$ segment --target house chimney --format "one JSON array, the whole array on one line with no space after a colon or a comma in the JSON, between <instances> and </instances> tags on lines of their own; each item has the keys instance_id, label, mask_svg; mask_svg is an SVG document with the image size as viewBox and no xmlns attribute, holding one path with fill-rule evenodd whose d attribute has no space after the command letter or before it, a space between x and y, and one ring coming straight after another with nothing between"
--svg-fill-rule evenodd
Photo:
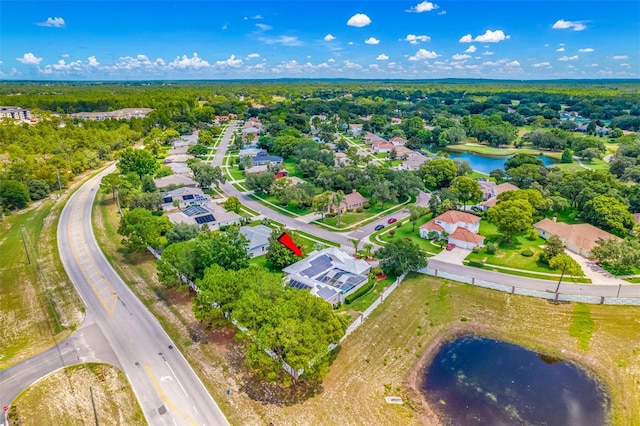
<instances>
[{"instance_id":1,"label":"house chimney","mask_svg":"<svg viewBox=\"0 0 640 426\"><path fill-rule=\"evenodd\" d=\"M352 194L357 192L356 189L352 189Z\"/></svg>"}]
</instances>

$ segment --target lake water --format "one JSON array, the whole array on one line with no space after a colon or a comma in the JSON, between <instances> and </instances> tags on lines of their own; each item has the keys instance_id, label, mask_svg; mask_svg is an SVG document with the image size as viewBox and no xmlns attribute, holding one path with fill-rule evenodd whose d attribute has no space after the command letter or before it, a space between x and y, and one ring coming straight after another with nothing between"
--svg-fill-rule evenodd
<instances>
[{"instance_id":1,"label":"lake water","mask_svg":"<svg viewBox=\"0 0 640 426\"><path fill-rule=\"evenodd\" d=\"M458 159L467 161L470 165L472 169L483 173L488 174L495 169L504 169L504 165L507 159L512 156L498 157L489 157L467 152L449 152L449 158L450 160ZM556 164L555 160L549 157L543 156L536 156L536 158L540 159L546 167Z\"/></svg>"},{"instance_id":2,"label":"lake water","mask_svg":"<svg viewBox=\"0 0 640 426\"><path fill-rule=\"evenodd\" d=\"M427 369L422 391L426 398L450 425L535 425L560 426L573 425L586 426L607 424L609 401L603 386L575 364L538 354L518 346L490 339L466 336L444 345Z\"/></svg>"}]
</instances>

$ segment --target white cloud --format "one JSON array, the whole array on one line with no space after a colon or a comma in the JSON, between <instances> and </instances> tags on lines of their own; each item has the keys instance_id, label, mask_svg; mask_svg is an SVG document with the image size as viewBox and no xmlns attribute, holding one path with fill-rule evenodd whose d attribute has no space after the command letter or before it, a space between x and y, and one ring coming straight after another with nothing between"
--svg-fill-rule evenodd
<instances>
[{"instance_id":1,"label":"white cloud","mask_svg":"<svg viewBox=\"0 0 640 426\"><path fill-rule=\"evenodd\" d=\"M254 53L247 55L247 59L253 59L261 57L259 56L261 55L257 53Z\"/></svg>"},{"instance_id":2,"label":"white cloud","mask_svg":"<svg viewBox=\"0 0 640 426\"><path fill-rule=\"evenodd\" d=\"M571 61L576 60L580 57L577 55L573 55L575 56L563 56L557 59L560 61Z\"/></svg>"},{"instance_id":3,"label":"white cloud","mask_svg":"<svg viewBox=\"0 0 640 426\"><path fill-rule=\"evenodd\" d=\"M550 65L550 63L548 62L539 62L541 63L536 63L532 65L532 66L536 68L543 67L549 67Z\"/></svg>"},{"instance_id":4,"label":"white cloud","mask_svg":"<svg viewBox=\"0 0 640 426\"><path fill-rule=\"evenodd\" d=\"M68 58L71 56L68 54L61 54L60 57L64 58Z\"/></svg>"},{"instance_id":5,"label":"white cloud","mask_svg":"<svg viewBox=\"0 0 640 426\"><path fill-rule=\"evenodd\" d=\"M210 65L207 61L202 59L198 55L196 51L190 58L186 55L176 57L173 61L168 64L168 68L183 69L192 69L196 70L210 67Z\"/></svg>"},{"instance_id":6,"label":"white cloud","mask_svg":"<svg viewBox=\"0 0 640 426\"><path fill-rule=\"evenodd\" d=\"M510 62L509 62L504 66L512 68L519 67L520 67L520 65L519 61L515 60Z\"/></svg>"},{"instance_id":7,"label":"white cloud","mask_svg":"<svg viewBox=\"0 0 640 426\"><path fill-rule=\"evenodd\" d=\"M256 25L260 30L264 31L267 31L273 29L273 27L269 25L261 23L256 24Z\"/></svg>"},{"instance_id":8,"label":"white cloud","mask_svg":"<svg viewBox=\"0 0 640 426\"><path fill-rule=\"evenodd\" d=\"M281 44L287 46L302 46L304 43L295 36L286 36L282 35L277 37L260 37L259 40L266 44Z\"/></svg>"},{"instance_id":9,"label":"white cloud","mask_svg":"<svg viewBox=\"0 0 640 426\"><path fill-rule=\"evenodd\" d=\"M257 20L265 19L260 15L258 14L259 15L254 15L256 16L252 17L252 19Z\"/></svg>"},{"instance_id":10,"label":"white cloud","mask_svg":"<svg viewBox=\"0 0 640 426\"><path fill-rule=\"evenodd\" d=\"M335 39L336 37L331 34L327 34L324 38L325 41L331 41Z\"/></svg>"},{"instance_id":11,"label":"white cloud","mask_svg":"<svg viewBox=\"0 0 640 426\"><path fill-rule=\"evenodd\" d=\"M348 44L349 46L350 44L350 46L354 44L354 42L353 41L349 41Z\"/></svg>"},{"instance_id":12,"label":"white cloud","mask_svg":"<svg viewBox=\"0 0 640 426\"><path fill-rule=\"evenodd\" d=\"M553 24L552 28L555 29L573 29L573 31L581 31L586 29L587 28L585 24L579 21L566 21L562 19L559 20Z\"/></svg>"},{"instance_id":13,"label":"white cloud","mask_svg":"<svg viewBox=\"0 0 640 426\"><path fill-rule=\"evenodd\" d=\"M351 69L362 69L362 66L359 64L352 62L348 59L342 62L344 63L346 68Z\"/></svg>"},{"instance_id":14,"label":"white cloud","mask_svg":"<svg viewBox=\"0 0 640 426\"><path fill-rule=\"evenodd\" d=\"M594 51L594 49L592 48L581 48L583 49L579 49L578 52L583 53L589 53Z\"/></svg>"},{"instance_id":15,"label":"white cloud","mask_svg":"<svg viewBox=\"0 0 640 426\"><path fill-rule=\"evenodd\" d=\"M223 30L227 30L228 28L228 24L225 23L221 28Z\"/></svg>"},{"instance_id":16,"label":"white cloud","mask_svg":"<svg viewBox=\"0 0 640 426\"><path fill-rule=\"evenodd\" d=\"M468 53L472 53L476 52L477 48L473 45L470 46L463 52Z\"/></svg>"},{"instance_id":17,"label":"white cloud","mask_svg":"<svg viewBox=\"0 0 640 426\"><path fill-rule=\"evenodd\" d=\"M439 8L439 6L431 2L427 1L424 1L414 6L407 10L405 11L410 13L413 12L418 13L429 12L435 10Z\"/></svg>"},{"instance_id":18,"label":"white cloud","mask_svg":"<svg viewBox=\"0 0 640 426\"><path fill-rule=\"evenodd\" d=\"M459 42L462 43L469 43L473 41L471 34L467 34L459 39Z\"/></svg>"},{"instance_id":19,"label":"white cloud","mask_svg":"<svg viewBox=\"0 0 640 426\"><path fill-rule=\"evenodd\" d=\"M135 57L128 56L124 57L119 57L118 62L111 67L114 70L126 70L143 69L147 70L156 69L162 67L166 65L165 61L161 58L158 58L153 62L145 55L140 54Z\"/></svg>"},{"instance_id":20,"label":"white cloud","mask_svg":"<svg viewBox=\"0 0 640 426\"><path fill-rule=\"evenodd\" d=\"M371 19L365 14L363 14L359 13L354 15L347 21L347 25L349 26L358 27L363 27L368 25L371 24Z\"/></svg>"},{"instance_id":21,"label":"white cloud","mask_svg":"<svg viewBox=\"0 0 640 426\"><path fill-rule=\"evenodd\" d=\"M88 65L92 67L97 67L101 64L97 61L96 56L91 56L87 58L88 62Z\"/></svg>"},{"instance_id":22,"label":"white cloud","mask_svg":"<svg viewBox=\"0 0 640 426\"><path fill-rule=\"evenodd\" d=\"M424 49L419 49L414 56L410 56L409 59L411 61L417 61L429 59L433 59L439 56L436 52L432 51L428 51Z\"/></svg>"},{"instance_id":23,"label":"white cloud","mask_svg":"<svg viewBox=\"0 0 640 426\"><path fill-rule=\"evenodd\" d=\"M46 21L44 22L37 23L36 25L40 26L49 27L53 27L60 28L65 26L65 20L61 17L48 17Z\"/></svg>"},{"instance_id":24,"label":"white cloud","mask_svg":"<svg viewBox=\"0 0 640 426\"><path fill-rule=\"evenodd\" d=\"M462 54L454 54L452 57L452 59L457 60L463 60L471 58L471 56L470 55Z\"/></svg>"},{"instance_id":25,"label":"white cloud","mask_svg":"<svg viewBox=\"0 0 640 426\"><path fill-rule=\"evenodd\" d=\"M389 56L388 56L383 53L376 57L376 60L383 61L385 61L389 59Z\"/></svg>"},{"instance_id":26,"label":"white cloud","mask_svg":"<svg viewBox=\"0 0 640 426\"><path fill-rule=\"evenodd\" d=\"M380 43L381 42L377 39L373 37L371 37L366 40L365 39L365 44L374 45L376 45Z\"/></svg>"},{"instance_id":27,"label":"white cloud","mask_svg":"<svg viewBox=\"0 0 640 426\"><path fill-rule=\"evenodd\" d=\"M481 54L484 56L489 56L494 54L494 53L490 51L486 51Z\"/></svg>"},{"instance_id":28,"label":"white cloud","mask_svg":"<svg viewBox=\"0 0 640 426\"><path fill-rule=\"evenodd\" d=\"M441 10L436 14L441 15L445 15L447 13L446 10Z\"/></svg>"},{"instance_id":29,"label":"white cloud","mask_svg":"<svg viewBox=\"0 0 640 426\"><path fill-rule=\"evenodd\" d=\"M476 36L473 41L485 43L496 43L510 38L510 35L505 35L502 30L491 31L493 30L487 30L484 34Z\"/></svg>"},{"instance_id":30,"label":"white cloud","mask_svg":"<svg viewBox=\"0 0 640 426\"><path fill-rule=\"evenodd\" d=\"M327 62L335 62L335 59L333 58L329 58Z\"/></svg>"},{"instance_id":31,"label":"white cloud","mask_svg":"<svg viewBox=\"0 0 640 426\"><path fill-rule=\"evenodd\" d=\"M33 65L38 65L42 62L43 58L36 57L33 53L29 52L30 53L25 53L22 58L16 58L16 60L24 64Z\"/></svg>"},{"instance_id":32,"label":"white cloud","mask_svg":"<svg viewBox=\"0 0 640 426\"><path fill-rule=\"evenodd\" d=\"M565 50L565 48L563 47L559 47L561 48L556 49L556 52L564 52Z\"/></svg>"},{"instance_id":33,"label":"white cloud","mask_svg":"<svg viewBox=\"0 0 640 426\"><path fill-rule=\"evenodd\" d=\"M629 56L627 55L615 55L617 56L613 56L612 59L617 60L625 60L629 59Z\"/></svg>"},{"instance_id":34,"label":"white cloud","mask_svg":"<svg viewBox=\"0 0 640 426\"><path fill-rule=\"evenodd\" d=\"M411 44L417 44L420 42L427 42L431 40L430 36L424 35L420 35L408 34L405 38L404 40L409 42Z\"/></svg>"},{"instance_id":35,"label":"white cloud","mask_svg":"<svg viewBox=\"0 0 640 426\"><path fill-rule=\"evenodd\" d=\"M231 55L229 58L223 61L216 61L215 66L215 67L220 68L237 68L242 67L243 63L241 59L236 59L235 55Z\"/></svg>"},{"instance_id":36,"label":"white cloud","mask_svg":"<svg viewBox=\"0 0 640 426\"><path fill-rule=\"evenodd\" d=\"M631 64L626 63L622 63L621 65L620 63L620 67L627 67L625 68L631 67Z\"/></svg>"}]
</instances>

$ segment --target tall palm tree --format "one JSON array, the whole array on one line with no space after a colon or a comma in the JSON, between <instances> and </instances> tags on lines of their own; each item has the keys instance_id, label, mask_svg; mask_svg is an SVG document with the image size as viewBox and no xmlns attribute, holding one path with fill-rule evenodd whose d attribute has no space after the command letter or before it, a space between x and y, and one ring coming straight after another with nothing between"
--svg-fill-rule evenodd
<instances>
[{"instance_id":1,"label":"tall palm tree","mask_svg":"<svg viewBox=\"0 0 640 426\"><path fill-rule=\"evenodd\" d=\"M345 195L343 191L339 189L334 195L332 199L332 203L335 207L337 212L337 225L340 225L341 221L341 215L342 211L341 208L341 204L344 200L345 199Z\"/></svg>"}]
</instances>

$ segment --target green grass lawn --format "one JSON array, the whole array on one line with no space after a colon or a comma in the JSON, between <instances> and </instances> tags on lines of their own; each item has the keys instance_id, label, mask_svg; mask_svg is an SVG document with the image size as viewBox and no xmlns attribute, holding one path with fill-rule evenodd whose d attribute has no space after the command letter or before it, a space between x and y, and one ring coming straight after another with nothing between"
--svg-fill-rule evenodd
<instances>
[{"instance_id":1,"label":"green grass lawn","mask_svg":"<svg viewBox=\"0 0 640 426\"><path fill-rule=\"evenodd\" d=\"M262 255L251 258L249 261L249 264L264 268L265 268L271 272L276 273L283 275L282 270L275 267L269 262L268 263L266 255Z\"/></svg>"},{"instance_id":2,"label":"green grass lawn","mask_svg":"<svg viewBox=\"0 0 640 426\"><path fill-rule=\"evenodd\" d=\"M419 232L420 226L427 222L432 218L432 213L424 216L416 221L415 229L412 233L413 224L409 221L408 221L399 227L396 226L397 224L388 225L376 234L381 236L377 241L390 242L395 240L408 238L417 245L430 256L440 253L444 248L433 244L428 240L420 237ZM388 231L391 229L395 230L395 233L392 237Z\"/></svg>"},{"instance_id":3,"label":"green grass lawn","mask_svg":"<svg viewBox=\"0 0 640 426\"><path fill-rule=\"evenodd\" d=\"M494 225L483 219L480 223L480 234L486 237L485 244L485 248L478 253L471 253L465 260L470 260L483 261L488 264L537 272L558 273L554 269L537 261L539 255L543 250L539 247L544 245L545 241L539 237L532 241L527 238L528 234L526 233L513 236L510 243L502 243L494 254L488 254L486 251L486 246L488 242L497 242L502 236ZM521 252L526 249L533 251L533 256L527 257L522 255Z\"/></svg>"},{"instance_id":4,"label":"green grass lawn","mask_svg":"<svg viewBox=\"0 0 640 426\"><path fill-rule=\"evenodd\" d=\"M390 204L385 204L384 209L380 204L376 203L376 205L364 210L362 213L358 213L354 212L350 213L345 213L341 215L341 225L337 226L337 217L329 218L325 217L323 221L314 221L314 223L324 224L342 228L353 224L361 221L369 219L378 214L394 206ZM401 208L401 206L396 206L396 208Z\"/></svg>"},{"instance_id":5,"label":"green grass lawn","mask_svg":"<svg viewBox=\"0 0 640 426\"><path fill-rule=\"evenodd\" d=\"M558 213L557 221L570 224L580 224L585 222L579 218L579 211L572 209L566 209L563 211ZM546 217L552 220L553 216L553 212L549 212Z\"/></svg>"},{"instance_id":6,"label":"green grass lawn","mask_svg":"<svg viewBox=\"0 0 640 426\"><path fill-rule=\"evenodd\" d=\"M280 208L279 211L283 211L284 210L295 215L299 215L302 216L313 212L311 208L298 209L297 202L293 201L286 206L281 205L281 204L277 198L271 195L259 193L254 193L254 196L258 199L267 201L272 203ZM268 205L266 206L273 207Z\"/></svg>"},{"instance_id":7,"label":"green grass lawn","mask_svg":"<svg viewBox=\"0 0 640 426\"><path fill-rule=\"evenodd\" d=\"M284 168L288 171L290 176L297 177L302 179L303 177L302 173L298 172L297 172L295 167L297 163L297 159L293 157L289 157L283 161L283 168Z\"/></svg>"},{"instance_id":8,"label":"green grass lawn","mask_svg":"<svg viewBox=\"0 0 640 426\"><path fill-rule=\"evenodd\" d=\"M232 166L227 169L229 174L233 179L238 180L243 180L245 177L243 171L239 170L236 166Z\"/></svg>"},{"instance_id":9,"label":"green grass lawn","mask_svg":"<svg viewBox=\"0 0 640 426\"><path fill-rule=\"evenodd\" d=\"M357 313L365 311L380 295L385 289L392 285L396 278L395 276L388 276L383 280L377 281L371 290L354 301L350 304L342 304L338 310L338 312L344 312Z\"/></svg>"}]
</instances>

